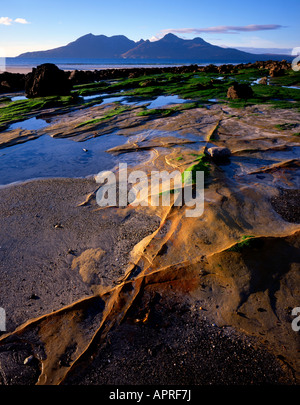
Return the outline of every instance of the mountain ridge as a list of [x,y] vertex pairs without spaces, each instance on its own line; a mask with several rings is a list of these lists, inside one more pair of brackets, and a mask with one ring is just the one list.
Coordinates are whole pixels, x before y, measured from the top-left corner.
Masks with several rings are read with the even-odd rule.
[[278,60],[286,59],[289,60],[293,58],[289,55],[255,54],[232,48],[220,47],[209,43],[199,37],[190,40],[180,38],[171,33],[167,34],[162,38],[156,41],[152,41],[142,39],[136,42],[123,35],[116,35],[109,37],[102,35],[96,35],[89,33],[71,42],[64,46],[48,50],[22,53],[16,58],[76,58],[81,59],[85,58],[96,59],[168,59],[176,60],[191,59],[199,61],[203,60],[230,62],[251,62],[259,60],[267,60],[271,59]]
[[[117,35],[110,37],[103,35],[94,35],[90,33],[78,38],[67,45],[48,50],[22,53],[16,58],[41,58],[46,57],[55,58],[59,57],[70,58],[78,57],[83,58],[117,58],[125,52],[133,48],[136,44],[136,42],[129,39],[125,36],[121,35]],[[101,54],[97,55],[97,51],[100,50]]]

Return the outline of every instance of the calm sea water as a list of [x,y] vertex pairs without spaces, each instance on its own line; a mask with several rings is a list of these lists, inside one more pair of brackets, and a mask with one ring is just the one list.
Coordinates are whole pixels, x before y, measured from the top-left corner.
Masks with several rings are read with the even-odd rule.
[[[159,67],[178,66],[196,64],[203,66],[212,63],[216,65],[220,65],[224,63],[221,59],[219,62],[203,61],[199,62],[199,60],[179,60],[159,59],[161,60],[153,59],[87,59],[61,59],[51,58],[47,59],[35,58],[6,58],[5,62],[7,67],[16,68],[28,68],[30,69],[44,63],[53,63],[63,70],[96,70],[112,68],[122,68],[145,67]],[[233,65],[235,62],[232,62]]]

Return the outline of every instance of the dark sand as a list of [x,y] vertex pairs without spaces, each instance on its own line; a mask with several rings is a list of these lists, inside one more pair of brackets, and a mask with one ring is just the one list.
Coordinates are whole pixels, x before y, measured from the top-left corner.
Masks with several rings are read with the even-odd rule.
[[280,214],[282,218],[289,222],[296,223],[300,223],[300,190],[298,189],[291,190],[287,189],[281,189],[279,196],[274,197],[271,199],[271,203],[276,212]]
[[[7,287],[1,290],[1,305],[5,305],[7,316],[7,327],[9,332],[23,322],[61,308],[92,293],[93,282],[85,283],[72,266],[72,261],[87,249],[102,249],[107,252],[97,274],[97,284],[110,285],[122,275],[122,270],[128,262],[128,254],[134,245],[157,228],[159,220],[141,213],[117,215],[114,209],[96,212],[94,204],[78,207],[97,186],[92,180],[64,179],[34,181],[0,190],[1,283]],[[197,301],[190,301],[187,295],[171,283],[149,284],[133,306],[119,327],[110,331],[103,345],[95,350],[93,360],[74,369],[64,383],[76,385],[137,384],[177,384],[181,385],[222,384],[294,384],[293,372],[253,338],[248,338],[231,327],[218,327]],[[40,371],[38,362],[31,345],[23,341],[13,340],[0,347],[0,384],[10,385],[15,384],[28,385],[36,383]],[[60,361],[63,366],[69,363],[68,350]]]
[[[98,186],[93,180],[54,179],[28,182],[17,186],[0,189],[0,235],[1,245],[0,252],[1,280],[6,289],[1,289],[0,306],[5,307],[7,316],[7,331],[12,331],[19,325],[28,320],[58,309],[92,293],[92,285],[97,284],[105,286],[109,285],[122,276],[128,260],[128,256],[133,246],[156,229],[160,219],[136,214],[127,215],[125,211],[123,216],[107,211],[95,211],[98,206],[77,206],[85,201],[87,195],[96,190]],[[86,250],[99,248],[106,252],[98,269],[96,280],[83,281],[76,269],[72,269],[72,262]]]

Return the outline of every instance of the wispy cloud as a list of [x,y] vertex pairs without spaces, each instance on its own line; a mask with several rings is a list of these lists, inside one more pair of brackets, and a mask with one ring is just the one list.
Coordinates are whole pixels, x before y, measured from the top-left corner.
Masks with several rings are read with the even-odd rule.
[[31,24],[26,19],[22,18],[16,18],[14,21],[12,18],[8,17],[0,17],[0,25],[4,25],[9,26],[13,24],[13,23],[24,24]]
[[30,24],[26,19],[22,18],[16,18],[14,21],[14,22],[22,24]]
[[0,17],[0,25],[11,25],[13,20],[11,18],[7,17]]
[[207,33],[238,34],[241,32],[251,32],[269,30],[276,30],[285,27],[277,24],[264,24],[260,25],[256,24],[244,26],[219,26],[200,28],[192,28],[170,29],[166,29],[162,30],[155,36],[150,39],[152,40],[156,40],[160,38],[169,33],[178,34],[196,34]]

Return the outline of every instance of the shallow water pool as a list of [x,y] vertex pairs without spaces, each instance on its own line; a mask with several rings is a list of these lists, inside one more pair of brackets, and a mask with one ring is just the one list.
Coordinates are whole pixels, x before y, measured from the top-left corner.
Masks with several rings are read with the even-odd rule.
[[29,119],[11,124],[8,129],[9,130],[19,129],[28,130],[34,130],[34,131],[42,129],[48,126],[50,124],[43,119],[35,117]]
[[56,177],[86,177],[97,173],[103,170],[110,170],[120,161],[130,165],[147,159],[149,152],[142,152],[130,154],[125,153],[121,157],[117,157],[105,152],[108,149],[125,143],[128,139],[124,136],[113,134],[90,139],[84,142],[76,142],[69,139],[55,139],[45,135],[25,143],[12,146],[0,150],[0,185],[6,185],[14,182],[25,181],[30,179]]

